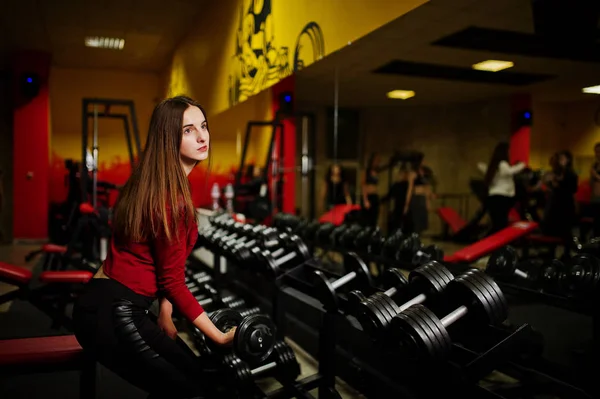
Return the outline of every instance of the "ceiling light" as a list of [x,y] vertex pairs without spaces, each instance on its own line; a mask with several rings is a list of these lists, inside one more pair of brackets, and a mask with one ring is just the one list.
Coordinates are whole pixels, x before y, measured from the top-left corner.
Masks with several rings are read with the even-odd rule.
[[87,47],[101,48],[110,49],[121,50],[124,48],[125,40],[120,38],[96,37],[86,37],[84,42]]
[[391,99],[401,99],[403,100],[408,99],[415,96],[415,92],[414,91],[406,90],[394,90],[387,93],[387,97]]
[[492,60],[488,60],[472,65],[473,69],[485,71],[495,72],[510,68],[514,66],[514,63],[510,61]]
[[600,94],[600,85],[596,85],[598,86],[592,86],[584,88],[582,90],[583,93],[596,94]]

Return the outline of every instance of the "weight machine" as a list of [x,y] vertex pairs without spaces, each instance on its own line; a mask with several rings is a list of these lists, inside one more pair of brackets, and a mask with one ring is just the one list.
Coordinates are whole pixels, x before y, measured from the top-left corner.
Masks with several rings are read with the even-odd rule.
[[[315,178],[314,157],[315,128],[314,123],[314,115],[307,113],[295,113],[277,118],[270,121],[249,121],[247,125],[239,168],[235,177],[234,187],[235,193],[234,208],[235,212],[243,213],[249,218],[262,222],[275,212],[283,209],[284,188],[285,182],[284,174],[289,171],[284,168],[285,152],[285,130],[283,120],[289,118],[295,118],[299,131],[300,138],[299,155],[301,162],[300,166],[293,167],[293,171],[301,171],[301,205],[303,210],[308,210],[309,216],[314,217]],[[242,181],[247,162],[248,148],[251,142],[252,130],[265,127],[271,127],[271,134],[267,154],[259,177],[255,177],[250,181]],[[273,154],[276,148],[278,153]]]
[[[92,196],[91,200],[93,208],[97,208],[98,184],[97,176],[98,170],[98,118],[103,118],[120,119],[123,123],[125,136],[132,170],[137,159],[135,158],[141,154],[141,146],[135,106],[132,100],[109,99],[95,98],[84,98],[82,101],[82,145],[81,180],[82,202],[88,202],[89,171],[92,175]],[[91,168],[88,167],[89,118],[93,118],[92,155],[91,164]],[[127,107],[129,113],[115,113],[112,107]],[[132,142],[132,135],[135,143],[135,148]],[[131,128],[130,130],[129,118],[131,118]],[[99,111],[99,107],[103,107],[103,110]]]

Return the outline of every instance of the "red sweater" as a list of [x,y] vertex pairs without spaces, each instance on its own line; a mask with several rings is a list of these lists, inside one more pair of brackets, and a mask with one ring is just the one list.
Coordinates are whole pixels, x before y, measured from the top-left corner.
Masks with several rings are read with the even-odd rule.
[[198,230],[196,222],[191,223],[187,231],[183,219],[178,225],[179,242],[172,231],[172,242],[169,242],[164,234],[159,234],[157,238],[143,242],[135,243],[117,243],[112,237],[110,241],[110,247],[103,265],[104,272],[109,277],[119,282],[139,294],[149,297],[156,297],[160,294],[170,301],[179,312],[190,321],[195,320],[204,310],[187,287],[185,283],[185,263],[197,240]]

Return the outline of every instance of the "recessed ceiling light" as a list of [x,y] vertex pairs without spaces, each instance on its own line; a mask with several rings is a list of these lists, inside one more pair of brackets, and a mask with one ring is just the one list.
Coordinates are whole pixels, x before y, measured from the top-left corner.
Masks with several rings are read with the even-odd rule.
[[510,61],[494,60],[488,60],[472,65],[473,69],[485,71],[495,72],[510,68],[514,66],[514,63]]
[[391,99],[401,99],[403,100],[408,99],[415,96],[415,92],[410,90],[394,90],[387,93],[387,97]]
[[596,94],[600,94],[600,85],[596,85],[598,86],[592,86],[584,88],[582,90],[583,93]]
[[96,37],[86,37],[84,41],[87,47],[100,48],[120,50],[124,49],[125,40],[120,38]]

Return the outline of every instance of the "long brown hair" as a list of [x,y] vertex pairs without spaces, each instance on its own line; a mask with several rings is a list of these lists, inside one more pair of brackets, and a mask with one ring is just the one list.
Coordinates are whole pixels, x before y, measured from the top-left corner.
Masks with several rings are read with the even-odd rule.
[[195,210],[192,200],[189,180],[180,162],[180,148],[182,140],[183,114],[188,107],[195,106],[201,110],[206,118],[206,113],[200,105],[190,98],[182,96],[178,96],[164,100],[156,106],[152,114],[146,143],[142,156],[120,194],[114,210],[113,225],[113,233],[117,238],[137,242],[143,241],[157,236],[162,229],[168,240],[172,239],[174,229],[176,238],[180,238],[175,227],[182,218],[187,226],[195,219]]

